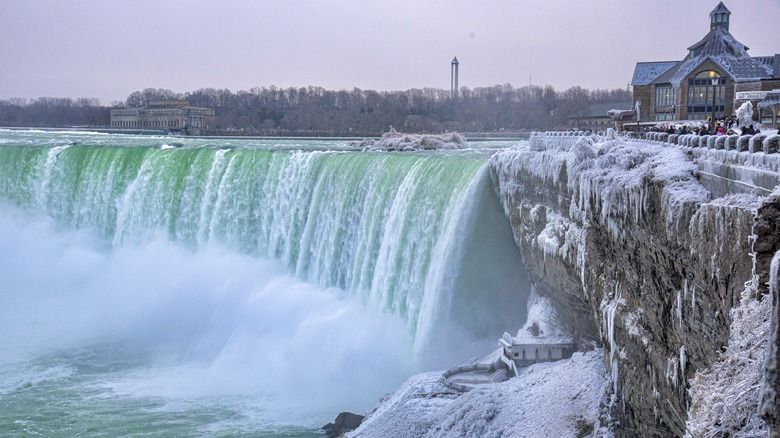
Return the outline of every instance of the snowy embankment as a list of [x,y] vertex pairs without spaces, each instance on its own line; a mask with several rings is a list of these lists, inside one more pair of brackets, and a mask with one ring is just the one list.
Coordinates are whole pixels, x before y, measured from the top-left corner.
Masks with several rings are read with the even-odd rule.
[[550,363],[538,364],[523,369],[521,376],[499,383],[486,385],[461,395],[451,390],[439,382],[441,372],[432,372],[415,375],[405,382],[396,392],[382,400],[377,409],[368,416],[358,430],[346,435],[350,437],[488,437],[591,436],[600,429],[600,408],[607,383],[604,374],[603,350],[599,349],[584,353],[577,353],[570,359]]
[[367,150],[408,151],[443,149],[464,149],[466,145],[466,141],[461,135],[454,133],[436,135],[420,134],[409,134],[399,133],[391,127],[389,132],[383,134],[378,140],[368,139],[362,141],[357,145]]
[[[489,437],[592,436],[607,437],[612,435],[606,424],[608,421],[609,381],[606,376],[603,349],[593,349],[586,352],[575,353],[571,359],[533,365],[519,369],[520,375],[504,382],[481,385],[467,393],[456,392],[441,383],[442,371],[418,374],[408,379],[398,390],[382,399],[376,409],[368,415],[359,428],[346,436],[351,437]],[[518,333],[519,337],[564,335],[558,328],[557,317],[548,299],[531,294],[528,321]],[[480,362],[494,362],[499,350],[483,358]]]
[[[584,137],[532,136],[529,142],[490,157],[499,195],[509,216],[529,274],[541,279],[537,286],[572,326],[599,328],[597,335],[603,344],[615,402],[612,413],[615,423],[642,436],[765,436],[767,430],[757,415],[764,352],[767,343],[769,295],[761,291],[766,269],[759,264],[775,246],[777,215],[769,197],[757,195],[748,181],[773,177],[772,170],[743,161],[734,163],[713,155],[717,151],[629,139],[609,135]],[[720,149],[730,157],[770,161],[778,154]],[[716,192],[710,188],[714,164],[723,163],[724,172],[716,177],[738,181]],[[745,282],[758,275],[755,289],[745,290]]]
[[513,196],[516,186],[523,183],[517,177],[525,172],[557,186],[564,185],[574,197],[572,206],[579,210],[578,215],[591,213],[599,216],[602,222],[610,226],[610,231],[615,235],[621,233],[616,224],[627,218],[637,223],[642,221],[648,200],[648,182],[658,182],[663,188],[663,204],[668,227],[675,232],[672,228],[680,226],[677,219],[682,216],[680,210],[686,206],[700,204],[708,200],[709,195],[696,179],[697,167],[680,148],[618,138],[590,136],[577,139],[543,139],[548,149],[529,153],[533,146],[533,138],[530,147],[525,145],[494,155],[491,160],[499,179],[500,196],[504,203],[506,214],[510,213],[509,205],[517,203]]

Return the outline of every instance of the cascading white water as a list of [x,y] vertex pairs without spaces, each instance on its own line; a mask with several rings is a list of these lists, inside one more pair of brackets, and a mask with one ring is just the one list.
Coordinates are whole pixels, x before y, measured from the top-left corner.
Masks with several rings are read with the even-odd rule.
[[[2,257],[23,264],[7,263],[5,274],[21,277],[0,289],[5,303],[0,344],[20,353],[8,362],[14,383],[21,368],[73,369],[73,357],[98,363],[100,377],[90,381],[104,394],[128,393],[131,400],[167,400],[160,409],[168,413],[173,399],[191,406],[192,397],[228,398],[251,393],[252,412],[267,412],[262,421],[308,427],[323,419],[321,414],[368,405],[415,369],[432,365],[445,366],[489,350],[500,333],[523,325],[528,283],[508,224],[490,184],[485,154],[472,152],[412,154],[362,153],[324,148],[290,150],[230,141],[217,145],[189,139],[178,149],[139,144],[153,140],[134,137],[1,133],[9,139],[0,149],[0,199],[5,213],[0,222],[8,238]],[[34,403],[37,390],[53,394],[46,384],[19,391],[20,383],[0,388],[0,404],[11,410]],[[104,355],[122,356],[119,375],[102,370],[111,360]],[[231,401],[223,409],[248,415]],[[65,391],[66,383],[55,377],[57,391]],[[205,419],[192,427],[214,426]],[[127,410],[127,397],[117,397]]]

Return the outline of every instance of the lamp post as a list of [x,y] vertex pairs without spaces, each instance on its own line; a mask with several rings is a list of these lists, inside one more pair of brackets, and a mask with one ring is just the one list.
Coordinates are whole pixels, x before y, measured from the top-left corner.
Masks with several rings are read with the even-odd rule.
[[711,117],[710,130],[714,136],[715,132],[714,133],[715,127],[715,116],[716,94],[716,88],[719,81],[719,76],[716,76],[710,79],[713,87],[712,92],[713,96],[712,101],[712,113]]

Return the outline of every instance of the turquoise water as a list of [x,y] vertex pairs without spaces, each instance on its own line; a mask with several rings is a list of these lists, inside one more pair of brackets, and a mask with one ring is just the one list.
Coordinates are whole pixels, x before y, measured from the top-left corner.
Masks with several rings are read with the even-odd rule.
[[492,150],[509,144],[483,141],[464,151],[409,153],[361,152],[346,142],[319,140],[253,140],[191,139],[74,133],[0,131],[0,237],[3,242],[1,276],[11,279],[0,288],[0,348],[0,434],[57,436],[90,435],[192,436],[197,435],[308,436],[343,410],[364,411],[415,371],[447,366],[491,350],[500,334],[523,325],[528,284],[509,226],[491,186],[487,160]]

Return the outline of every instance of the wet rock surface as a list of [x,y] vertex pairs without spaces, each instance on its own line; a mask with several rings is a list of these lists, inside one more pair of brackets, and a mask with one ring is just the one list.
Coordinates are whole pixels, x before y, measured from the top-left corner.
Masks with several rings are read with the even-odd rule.
[[[697,370],[711,365],[728,342],[731,309],[738,303],[746,281],[753,279],[753,246],[755,240],[757,280],[765,286],[768,279],[768,264],[780,241],[780,209],[769,199],[746,194],[717,199],[697,185],[695,171],[664,178],[656,164],[647,165],[651,152],[625,157],[628,152],[613,157],[614,167],[603,166],[603,171],[574,175],[581,162],[597,169],[600,154],[610,154],[591,145],[589,150],[515,150],[496,155],[490,162],[497,189],[511,222],[524,262],[538,293],[550,298],[573,336],[597,340],[605,346],[605,361],[612,375],[614,396],[613,417],[617,436],[683,436],[689,399],[687,383]],[[646,166],[646,173],[630,183],[614,184],[609,172],[622,172],[635,166]],[[623,208],[613,200],[622,200]]]
[[773,289],[772,298],[772,317],[770,325],[770,338],[764,380],[765,384],[762,389],[760,413],[776,436],[780,433],[780,407],[778,403],[778,394],[780,394],[780,334],[780,300],[778,296],[780,291],[780,252],[771,255],[772,248],[778,248],[778,239],[780,239],[780,196],[773,196],[770,202],[765,203],[759,210],[756,227],[757,233],[755,248],[756,254],[756,265],[761,267],[763,271],[767,266],[770,276],[764,284]]
[[348,412],[342,412],[336,417],[335,422],[326,424],[322,429],[325,430],[327,438],[336,438],[342,436],[347,432],[349,432],[359,427],[363,420],[364,416]]

